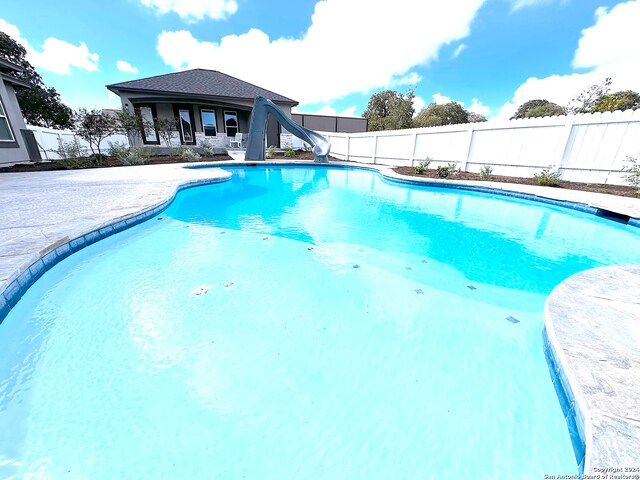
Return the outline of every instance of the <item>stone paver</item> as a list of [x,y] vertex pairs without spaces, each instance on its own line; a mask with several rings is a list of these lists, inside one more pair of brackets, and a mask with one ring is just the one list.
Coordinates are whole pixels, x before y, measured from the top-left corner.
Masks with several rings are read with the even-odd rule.
[[555,288],[547,300],[545,323],[551,345],[571,386],[575,400],[584,418],[586,451],[585,456],[585,473],[598,473],[602,468],[640,467],[640,264],[591,269],[574,275]]
[[54,246],[116,221],[154,207],[172,197],[179,185],[191,182],[212,181],[228,178],[230,174],[219,169],[188,169],[179,164],[121,167],[84,170],[0,174],[0,294],[7,285],[39,257]]

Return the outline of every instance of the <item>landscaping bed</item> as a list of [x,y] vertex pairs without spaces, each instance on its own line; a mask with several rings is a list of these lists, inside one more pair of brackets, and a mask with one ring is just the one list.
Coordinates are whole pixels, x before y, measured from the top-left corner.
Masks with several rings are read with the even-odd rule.
[[[415,167],[395,167],[393,170],[397,173],[408,176],[444,180],[486,181],[539,186],[537,180],[533,178],[527,178],[493,175],[493,173],[487,181],[480,178],[480,174],[467,172],[457,172],[448,177],[444,178],[439,177],[434,169],[431,169],[419,174],[415,172]],[[549,188],[559,188],[576,190],[630,197],[640,198],[640,194],[636,188],[628,186],[605,184],[597,184],[573,182],[559,180],[558,185]]]
[[[10,167],[0,167],[0,173],[34,172],[41,171],[64,170],[72,169],[103,168],[124,166],[123,162],[115,157],[105,157],[101,163],[93,162],[88,159],[81,159],[80,163],[72,168],[63,162],[55,160],[48,162],[40,162],[21,164],[17,164]],[[151,165],[177,163],[184,163],[187,161],[179,156],[152,156],[143,165]],[[222,154],[209,157],[201,157],[199,162],[205,162],[226,161],[233,159],[226,154]]]

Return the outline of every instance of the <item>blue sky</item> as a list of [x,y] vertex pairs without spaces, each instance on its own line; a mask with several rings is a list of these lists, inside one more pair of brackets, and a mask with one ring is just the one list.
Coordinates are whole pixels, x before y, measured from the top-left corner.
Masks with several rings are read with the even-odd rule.
[[5,3],[0,11],[0,29],[26,46],[29,59],[47,84],[56,88],[70,107],[118,107],[118,102],[105,89],[106,84],[191,68],[209,68],[225,72],[300,101],[299,111],[361,116],[372,93],[389,88],[403,92],[415,89],[417,109],[431,102],[459,101],[467,108],[494,118],[507,118],[523,101],[542,97],[564,105],[581,90],[609,75],[613,78],[614,88],[640,90],[640,49],[633,33],[640,23],[640,0],[423,0],[297,0],[293,1],[235,0],[114,0],[108,3],[73,0],[28,0]]

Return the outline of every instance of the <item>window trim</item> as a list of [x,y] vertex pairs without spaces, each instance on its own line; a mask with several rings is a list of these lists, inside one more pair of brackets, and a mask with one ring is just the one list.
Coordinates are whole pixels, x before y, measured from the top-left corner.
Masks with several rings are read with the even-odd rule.
[[134,109],[139,116],[141,121],[143,121],[142,114],[140,110],[142,108],[150,108],[151,112],[153,124],[153,129],[155,133],[156,139],[155,141],[148,140],[146,137],[146,131],[145,133],[144,123],[141,131],[142,135],[142,139],[143,145],[160,145],[160,137],[157,130],[155,120],[157,117],[157,113],[156,108],[154,104],[134,104]]
[[[216,137],[218,133],[218,131],[216,113],[215,109],[209,108],[201,108],[200,110],[200,114],[202,125],[202,132],[205,137],[205,138],[210,137]],[[214,122],[213,126],[216,132],[212,135],[207,135],[206,132],[205,127],[205,123],[203,115],[205,112],[213,114],[213,118]]]
[[[174,115],[178,122],[177,129],[179,136],[181,145],[196,145],[196,127],[193,109],[191,105],[187,104],[174,104],[173,109]],[[188,111],[189,121],[191,127],[192,141],[185,141],[182,129],[182,120],[180,116],[180,111]]]
[[236,122],[237,124],[236,129],[236,133],[240,133],[239,123],[239,119],[237,111],[225,110],[223,112],[224,125],[225,129],[225,133],[227,137],[235,137],[235,135],[231,136],[228,135],[227,128],[227,121],[225,117],[227,113],[236,115],[235,116]]
[[14,132],[5,106],[3,101],[0,96],[0,108],[3,113],[0,114],[0,119],[4,119],[6,121],[8,130],[10,135],[11,135],[11,139],[3,140],[5,139],[0,139],[0,146],[7,147],[12,147],[17,146],[17,142],[16,137]]

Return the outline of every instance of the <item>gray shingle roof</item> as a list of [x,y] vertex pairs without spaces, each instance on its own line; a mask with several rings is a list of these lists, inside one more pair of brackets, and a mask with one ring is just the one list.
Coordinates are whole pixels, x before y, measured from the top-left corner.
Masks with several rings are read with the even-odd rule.
[[188,94],[193,95],[253,99],[259,95],[274,101],[298,104],[296,101],[218,71],[201,69],[189,70],[108,85],[107,89],[126,89],[169,93]]

